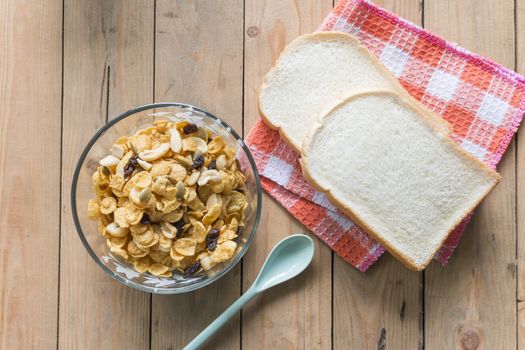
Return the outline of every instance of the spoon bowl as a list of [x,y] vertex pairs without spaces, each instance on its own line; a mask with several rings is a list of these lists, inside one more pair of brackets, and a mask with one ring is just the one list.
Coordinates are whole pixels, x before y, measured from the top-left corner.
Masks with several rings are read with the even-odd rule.
[[302,272],[310,263],[313,258],[314,252],[314,244],[311,238],[302,234],[295,234],[285,238],[274,247],[268,256],[252,287],[261,292],[296,276]]

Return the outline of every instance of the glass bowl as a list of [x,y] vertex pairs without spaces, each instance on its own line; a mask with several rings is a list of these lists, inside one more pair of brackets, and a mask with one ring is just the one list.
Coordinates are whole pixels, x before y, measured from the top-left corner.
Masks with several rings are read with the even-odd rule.
[[[206,111],[193,106],[179,103],[156,103],[138,107],[126,112],[112,120],[99,130],[89,142],[80,156],[74,173],[71,192],[72,213],[74,222],[80,238],[89,254],[105,272],[124,284],[146,292],[161,294],[174,294],[187,292],[201,288],[217,280],[233,268],[241,259],[249,247],[256,232],[260,216],[262,196],[259,177],[254,160],[247,146],[239,135],[225,122]],[[215,134],[221,135],[229,145],[237,149],[237,159],[246,178],[245,191],[248,203],[245,213],[245,226],[239,229],[238,248],[233,258],[228,262],[216,265],[213,269],[188,278],[175,273],[173,277],[163,278],[146,273],[141,274],[135,271],[131,265],[110,253],[104,237],[99,233],[96,222],[87,218],[87,202],[96,196],[92,190],[92,175],[98,165],[98,161],[108,154],[110,147],[120,136],[133,134],[139,129],[151,125],[153,121],[164,119],[188,120],[195,124],[206,126]]]

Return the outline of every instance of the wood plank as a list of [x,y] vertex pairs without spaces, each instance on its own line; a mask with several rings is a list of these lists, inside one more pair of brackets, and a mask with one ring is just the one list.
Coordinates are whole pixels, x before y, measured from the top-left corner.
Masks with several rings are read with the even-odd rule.
[[[387,253],[370,270],[363,274],[336,256],[334,263],[334,334],[334,349],[341,349],[355,348],[360,349],[379,349],[382,342],[387,348],[400,349],[416,349],[422,345],[422,321],[420,313],[422,306],[421,300],[422,292],[422,274],[410,271]],[[415,23],[420,24],[422,19],[421,4],[419,0],[384,0],[376,3]]]
[[61,89],[62,1],[2,1],[0,15],[0,102],[0,196],[0,316],[0,349],[56,349],[60,197],[60,155]]
[[135,105],[151,102],[153,95],[153,2],[133,1],[72,1],[65,3],[64,84],[63,170],[63,201],[61,259],[60,316],[59,345],[61,349],[143,349],[149,347],[150,307],[150,295],[122,285],[104,273],[90,258],[79,240],[71,219],[69,204],[71,177],[80,152],[94,132],[106,122],[106,109],[111,118]]
[[373,2],[382,7],[391,11],[399,16],[416,24],[421,25],[423,12],[424,0],[378,0]]
[[[472,348],[499,349],[516,349],[516,292],[515,261],[516,257],[515,174],[515,147],[512,143],[499,167],[503,180],[476,211],[475,215],[457,250],[445,268],[434,262],[426,271],[425,304],[426,320],[425,346],[429,349]],[[509,67],[514,68],[514,0],[497,1],[483,0],[465,0],[460,2],[452,0],[426,0],[425,5],[425,27],[480,54],[493,59]]]
[[334,266],[334,335],[334,349],[380,349],[380,343],[386,344],[386,348],[401,349],[417,349],[420,344],[420,299],[422,286],[420,277],[420,273],[410,271],[389,255],[385,254],[378,263],[365,273],[359,272],[337,257]]
[[[267,292],[251,304],[243,312],[242,343],[243,349],[331,349],[331,250],[315,237],[316,249],[314,260],[306,272],[294,280]],[[245,69],[244,92],[245,134],[249,131],[259,114],[256,105],[257,92],[264,76],[286,44],[301,34],[314,31],[331,8],[333,1],[320,1],[246,0],[245,5]],[[305,228],[299,224],[278,204],[265,194],[263,200],[263,210],[258,232],[252,247],[244,259],[243,286],[245,290],[251,285],[268,253],[278,241],[291,233],[308,232]]]
[[[516,190],[517,238],[517,298],[519,303],[518,312],[518,328],[517,332],[518,344],[518,349],[525,349],[525,199],[525,133],[522,126],[518,133],[516,145],[517,150],[516,161],[516,176],[517,186]],[[516,35],[516,59],[517,71],[521,74],[525,74],[525,66],[524,62],[525,56],[525,38],[519,33],[524,33],[525,29],[525,0],[518,0],[516,3],[516,25],[515,29]]]
[[[242,35],[243,25],[243,0],[197,1],[171,1],[159,0],[157,3],[155,89],[155,101],[176,101],[193,104],[205,109],[229,122],[237,131],[242,129],[242,85],[243,51]],[[201,290],[189,294],[173,296],[154,296],[152,303],[152,349],[178,349],[187,343],[224,310],[240,295],[240,264],[219,281]],[[240,347],[239,319],[231,321],[211,343],[213,349],[235,349]]]

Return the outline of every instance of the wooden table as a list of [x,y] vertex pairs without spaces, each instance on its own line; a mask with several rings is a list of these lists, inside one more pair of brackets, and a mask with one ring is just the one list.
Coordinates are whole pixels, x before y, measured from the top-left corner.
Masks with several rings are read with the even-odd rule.
[[[246,134],[258,116],[255,100],[260,81],[286,43],[302,33],[312,32],[333,6],[332,0],[201,0],[197,1],[3,0],[0,5],[0,349],[179,349],[249,287],[271,246],[288,234],[305,230],[265,194],[262,221],[255,242],[242,263],[220,281],[196,293],[176,296],[150,295],[125,287],[103,273],[86,253],[74,229],[70,212],[70,186],[73,169],[81,150],[93,133],[111,118],[136,105],[157,101],[181,101],[204,107],[231,123],[238,130]],[[255,300],[210,344],[209,349],[386,349],[435,349],[525,349],[525,141],[518,138],[511,145],[499,168],[504,179],[482,204],[450,263],[444,268],[435,262],[423,273],[410,272],[387,254],[365,274],[347,265],[317,239],[315,261],[305,274]],[[383,0],[382,5],[423,26],[478,53],[525,74],[525,0]]]

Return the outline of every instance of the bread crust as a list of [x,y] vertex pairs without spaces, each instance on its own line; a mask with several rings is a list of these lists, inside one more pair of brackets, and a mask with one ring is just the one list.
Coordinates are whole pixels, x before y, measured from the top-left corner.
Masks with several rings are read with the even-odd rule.
[[[343,32],[314,32],[316,33],[305,34],[296,38],[283,49],[273,67],[267,73],[259,90],[257,101],[258,109],[262,118],[266,125],[273,129],[278,131],[280,135],[290,147],[300,154],[302,144],[296,145],[288,134],[284,129],[282,125],[275,124],[265,111],[261,100],[262,94],[268,84],[268,76],[275,71],[286,51],[300,44],[304,41],[313,39],[324,40],[334,40],[347,41],[364,55],[368,56],[371,62],[382,74],[386,78],[392,83],[396,91],[407,99],[417,103],[417,100],[408,93],[400,83],[377,58],[356,39],[350,34]],[[449,135],[451,132],[451,125],[445,120],[438,116],[432,116],[431,122],[436,128],[445,130]],[[345,98],[334,96],[334,103],[330,106],[326,106],[327,110],[331,110],[342,102]],[[324,116],[324,113],[316,117],[318,120]],[[347,95],[352,94],[351,90]]]
[[[411,100],[407,100],[402,96],[391,91],[377,91],[373,92],[367,92],[351,95],[327,112],[319,122],[312,128],[310,133],[303,141],[300,162],[303,174],[307,182],[320,192],[324,192],[332,203],[347,215],[360,227],[371,235],[387,249],[390,253],[407,267],[416,271],[421,271],[428,265],[438,250],[451,233],[463,219],[466,216],[470,213],[495,186],[500,181],[501,176],[495,171],[460,147],[453,141],[448,136],[442,129],[436,127],[432,120],[434,117],[431,112]],[[449,143],[460,154],[475,167],[485,172],[488,177],[492,179],[492,184],[482,193],[476,199],[473,205],[464,212],[459,220],[451,227],[447,233],[436,246],[433,253],[425,262],[418,264],[413,259],[397,249],[386,240],[379,232],[375,232],[366,222],[363,218],[359,217],[350,207],[334,196],[330,188],[325,188],[315,180],[309,171],[308,166],[308,150],[310,142],[315,136],[324,126],[322,121],[339,108],[351,101],[366,96],[375,96],[394,96],[403,105],[416,111],[428,125],[444,136],[443,141]]]

